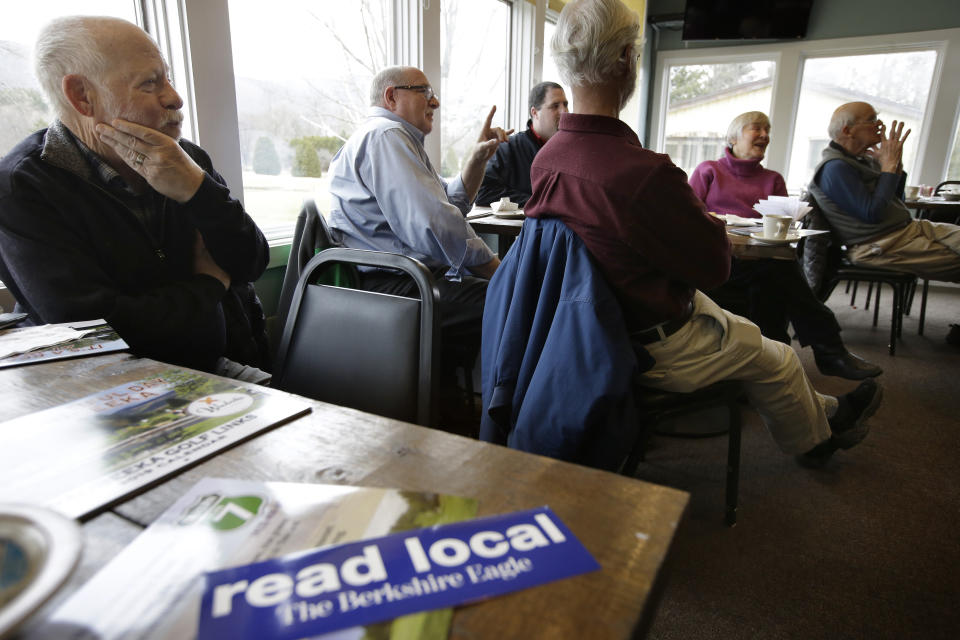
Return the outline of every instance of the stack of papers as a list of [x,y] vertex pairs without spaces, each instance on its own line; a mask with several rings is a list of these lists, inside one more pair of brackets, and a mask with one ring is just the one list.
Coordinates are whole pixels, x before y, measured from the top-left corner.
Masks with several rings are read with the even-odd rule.
[[727,214],[723,216],[727,226],[755,226],[761,224],[762,220],[759,218],[748,218],[742,217],[732,214]]
[[[34,350],[48,348],[82,338],[87,334],[96,331],[95,327],[78,330],[65,324],[48,325],[11,329],[0,332],[0,358],[5,358],[9,356]],[[102,319],[97,324],[103,324]]]
[[753,207],[756,211],[762,214],[773,215],[791,215],[795,221],[801,219],[813,208],[795,196],[772,196],[759,200]]

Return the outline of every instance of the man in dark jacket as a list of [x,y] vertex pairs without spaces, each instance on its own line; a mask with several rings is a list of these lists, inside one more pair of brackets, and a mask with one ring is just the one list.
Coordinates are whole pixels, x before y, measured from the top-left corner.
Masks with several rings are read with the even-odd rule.
[[506,196],[522,207],[531,194],[530,168],[538,151],[557,131],[561,114],[568,112],[568,101],[561,86],[554,82],[542,82],[532,88],[528,98],[530,118],[524,131],[511,135],[507,142],[499,145],[494,156],[488,161],[483,179],[476,201],[478,205],[486,206]]
[[268,378],[255,367],[266,367],[268,354],[262,310],[250,283],[261,275],[268,261],[268,246],[260,230],[235,199],[203,150],[180,138],[182,100],[170,84],[167,67],[155,43],[137,26],[114,18],[72,17],[52,21],[38,37],[36,53],[38,79],[59,117],[48,128],[30,135],[0,161],[0,276],[34,324],[105,318],[137,353],[172,363],[253,380]]

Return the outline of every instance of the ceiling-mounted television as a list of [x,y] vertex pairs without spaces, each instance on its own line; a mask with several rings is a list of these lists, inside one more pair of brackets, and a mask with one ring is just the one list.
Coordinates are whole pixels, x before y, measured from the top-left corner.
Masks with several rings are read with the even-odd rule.
[[686,0],[682,40],[751,39],[798,39],[805,38],[812,0]]

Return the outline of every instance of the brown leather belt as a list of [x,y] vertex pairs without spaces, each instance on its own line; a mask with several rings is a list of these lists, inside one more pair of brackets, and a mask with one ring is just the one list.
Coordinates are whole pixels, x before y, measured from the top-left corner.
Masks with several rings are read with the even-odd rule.
[[670,320],[646,329],[635,331],[630,334],[631,341],[636,344],[646,345],[659,341],[675,333],[687,323],[693,312],[693,302],[691,301],[680,317],[676,319]]

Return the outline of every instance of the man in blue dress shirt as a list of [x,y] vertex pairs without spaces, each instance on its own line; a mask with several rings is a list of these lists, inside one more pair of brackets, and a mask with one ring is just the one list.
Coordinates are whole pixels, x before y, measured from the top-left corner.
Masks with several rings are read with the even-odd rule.
[[[426,153],[423,142],[432,129],[435,111],[441,104],[424,73],[413,67],[390,67],[377,74],[371,85],[369,116],[333,159],[330,168],[332,205],[329,221],[335,241],[347,247],[398,253],[420,260],[432,271],[440,293],[440,306],[445,360],[449,366],[449,349],[465,344],[479,346],[480,325],[487,283],[500,261],[472,229],[464,218],[471,208],[483,178],[485,165],[496,149],[513,132],[490,126],[496,107],[492,108],[460,175],[449,181],[438,175]],[[415,285],[407,278],[390,272],[368,271],[363,274],[363,288],[398,295],[414,295]]]

